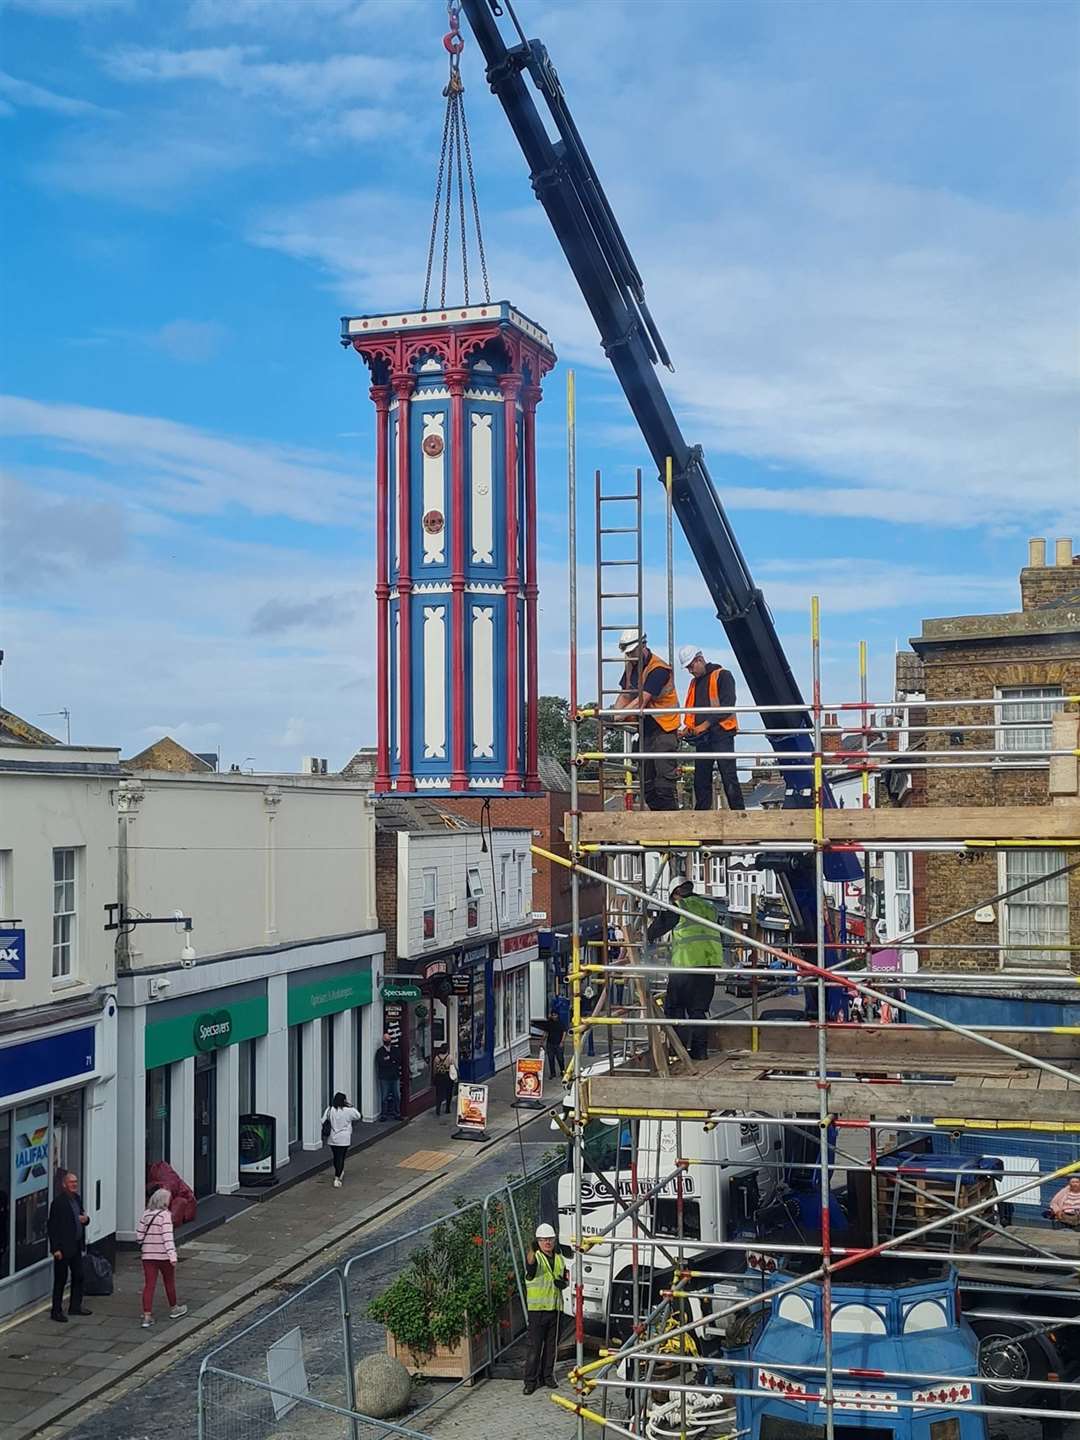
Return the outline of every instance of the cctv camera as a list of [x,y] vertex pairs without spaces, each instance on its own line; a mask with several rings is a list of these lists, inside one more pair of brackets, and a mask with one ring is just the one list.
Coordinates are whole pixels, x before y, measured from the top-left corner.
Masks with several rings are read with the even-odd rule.
[[190,943],[186,943],[181,952],[180,958],[182,966],[187,967],[195,966],[196,958],[196,951]]

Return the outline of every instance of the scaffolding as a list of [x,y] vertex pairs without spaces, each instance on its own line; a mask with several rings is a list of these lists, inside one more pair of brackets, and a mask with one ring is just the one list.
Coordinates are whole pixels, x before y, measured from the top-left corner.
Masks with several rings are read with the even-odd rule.
[[[913,973],[876,967],[880,952],[903,952],[918,964],[918,990],[985,995],[992,984],[1036,985],[1065,1004],[1076,991],[1068,956],[1080,955],[1080,937],[1069,933],[1066,944],[940,940],[941,931],[986,907],[1009,902],[1080,870],[1079,695],[1063,695],[1047,725],[1011,738],[1008,759],[1050,765],[1050,804],[1004,807],[873,806],[874,784],[892,766],[917,774],[1000,764],[1000,717],[1021,700],[977,695],[948,700],[870,701],[866,643],[858,650],[859,699],[830,705],[822,701],[820,605],[811,601],[812,789],[806,809],[650,813],[634,807],[649,758],[639,726],[636,750],[604,745],[605,728],[617,722],[606,637],[624,627],[612,607],[628,605],[640,631],[644,624],[640,470],[631,491],[607,491],[596,474],[597,700],[582,706],[577,691],[579,626],[575,396],[568,376],[568,462],[571,767],[570,860],[539,852],[572,872],[570,1101],[566,1121],[573,1175],[570,1233],[575,1330],[574,1399],[551,1397],[585,1424],[624,1436],[757,1436],[753,1417],[778,1390],[804,1406],[805,1432],[834,1440],[837,1426],[874,1429],[873,1417],[965,1415],[1080,1420],[1080,1347],[1074,1373],[1018,1376],[1014,1364],[1026,1341],[1080,1327],[1080,1235],[1071,1229],[1018,1233],[1011,1206],[1080,1172],[1080,1025],[960,1023],[912,1000]],[[749,1003],[694,1021],[716,1045],[706,1060],[691,1061],[684,1027],[663,1014],[661,992],[670,967],[647,943],[645,919],[649,911],[679,911],[658,884],[693,856],[754,857],[762,852],[811,858],[818,906],[813,943],[778,943],[693,916],[741,959],[697,972],[749,981]],[[944,1263],[961,1278],[967,1315],[991,1326],[974,1373],[851,1368],[834,1360],[834,1295],[876,1267],[897,1275]],[[872,937],[868,881],[874,858],[891,853],[942,855],[958,866],[981,851],[1031,848],[1055,851],[1061,863],[930,922]],[[688,1198],[709,1167],[733,1168],[690,1138],[718,1132],[782,1138],[784,1150],[760,1149],[757,1198],[739,1233],[705,1234]],[[756,1363],[753,1338],[787,1296],[810,1286],[820,1289],[820,1363]],[[863,865],[863,934],[839,932],[825,862],[831,851],[856,855]],[[757,727],[741,758],[770,761],[779,773],[808,770],[806,754],[775,754],[770,742],[794,732],[772,726],[768,708],[739,704],[736,711]],[[1038,1137],[1036,1169],[972,1171],[974,1149],[993,1135]],[[796,1238],[761,1221],[794,1175],[818,1215]],[[605,887],[604,938],[591,948],[581,942],[578,885],[599,878]],[[868,1230],[833,1233],[838,1176],[864,1198]],[[586,1272],[604,1274],[600,1353],[587,1352]],[[837,773],[859,776],[859,805],[830,809],[828,783]],[[946,1143],[931,1172],[896,1159],[901,1135],[906,1146]],[[674,633],[670,491],[667,508],[667,643],[672,667]],[[615,1134],[610,1162],[595,1162],[588,1135],[598,1122]],[[577,785],[584,768],[596,771],[600,807],[583,813]],[[877,1013],[877,1024],[853,1023],[850,1002]],[[632,506],[634,523],[606,524],[616,505]],[[629,539],[633,557],[611,554],[612,533]],[[1028,1303],[1002,1308],[1000,1297],[1023,1289]],[[995,957],[996,970],[973,968],[982,951]],[[616,1256],[627,1262],[616,1305]]]

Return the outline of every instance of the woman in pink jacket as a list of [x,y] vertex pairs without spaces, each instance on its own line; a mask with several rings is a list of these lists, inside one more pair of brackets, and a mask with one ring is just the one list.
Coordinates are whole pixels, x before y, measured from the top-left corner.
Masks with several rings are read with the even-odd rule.
[[153,1325],[152,1305],[158,1274],[162,1277],[167,1298],[170,1305],[170,1318],[177,1319],[187,1314],[187,1306],[178,1304],[175,1286],[175,1265],[177,1260],[172,1217],[170,1213],[170,1192],[162,1187],[153,1192],[147,1204],[147,1208],[137,1225],[136,1236],[140,1243],[144,1278],[142,1297],[142,1329]]

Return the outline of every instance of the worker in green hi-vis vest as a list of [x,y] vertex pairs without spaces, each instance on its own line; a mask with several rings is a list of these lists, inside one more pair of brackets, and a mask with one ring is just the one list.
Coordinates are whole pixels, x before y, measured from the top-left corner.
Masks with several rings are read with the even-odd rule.
[[550,1224],[542,1223],[536,1227],[535,1236],[538,1249],[526,1248],[526,1299],[529,1315],[523,1393],[530,1396],[541,1385],[556,1389],[557,1383],[554,1372],[557,1355],[558,1327],[562,1304],[562,1291],[566,1288],[569,1278],[563,1256],[558,1252],[556,1232]]
[[[716,912],[706,897],[694,895],[692,882],[684,876],[674,876],[670,883],[668,901],[684,913],[678,914],[666,909],[653,920],[647,932],[649,943],[655,943],[673,930],[671,946],[671,972],[667,985],[664,1002],[665,1017],[674,1020],[702,1021],[708,1018],[715,987],[715,974],[699,972],[705,967],[720,968],[724,963],[723,939],[716,931],[700,923],[703,919],[715,923]],[[692,1061],[708,1058],[708,1029],[703,1025],[683,1024],[675,1027],[679,1039],[688,1051]]]

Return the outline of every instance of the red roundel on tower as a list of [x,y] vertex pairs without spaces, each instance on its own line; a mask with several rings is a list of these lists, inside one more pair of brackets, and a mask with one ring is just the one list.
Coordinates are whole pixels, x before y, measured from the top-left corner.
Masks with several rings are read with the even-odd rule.
[[444,442],[441,436],[432,434],[425,437],[422,443],[422,447],[425,454],[433,458],[437,457],[443,453],[444,449]]
[[[424,514],[422,523],[424,530],[428,533],[433,535],[441,533],[445,523],[443,514],[437,510],[430,510]],[[441,448],[441,440],[439,443]]]

